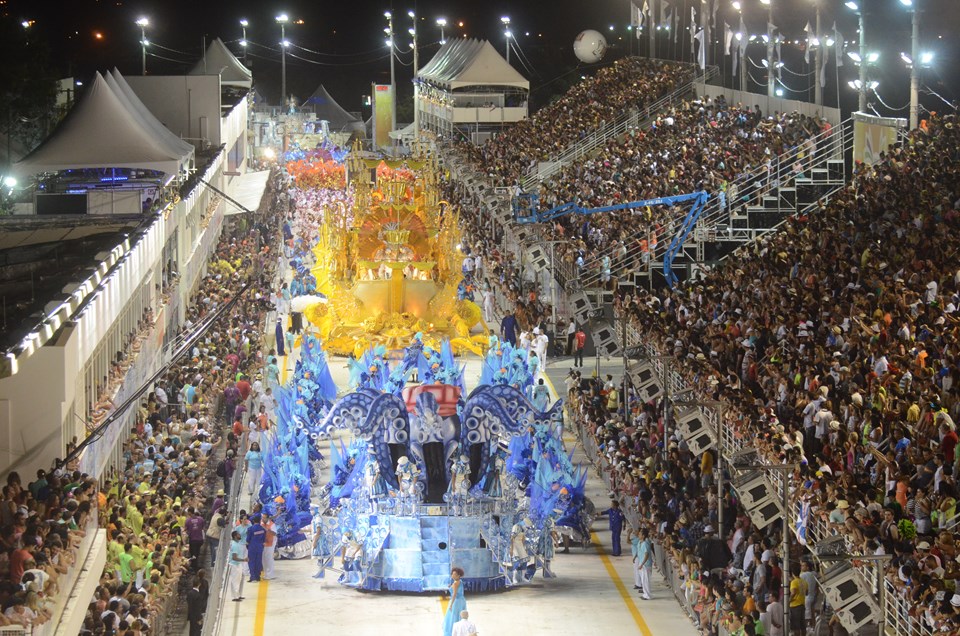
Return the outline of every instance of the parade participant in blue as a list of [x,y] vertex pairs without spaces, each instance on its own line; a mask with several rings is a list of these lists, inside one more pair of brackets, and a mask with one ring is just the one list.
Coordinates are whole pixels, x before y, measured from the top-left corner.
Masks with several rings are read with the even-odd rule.
[[544,519],[539,540],[538,547],[538,551],[542,559],[543,566],[542,571],[543,578],[556,578],[556,574],[551,571],[551,562],[554,556],[554,540],[555,536],[554,527],[554,522],[552,518],[548,517]]
[[537,385],[534,387],[532,399],[534,405],[539,411],[544,412],[548,410],[550,399],[550,394],[549,389],[545,384],[543,378],[540,378]]
[[318,567],[318,572],[312,577],[320,579],[324,578],[328,555],[324,541],[323,512],[319,505],[311,505],[311,511],[313,514],[311,522],[311,529],[313,537],[311,555],[317,557]]
[[612,543],[611,556],[620,556],[622,551],[621,548],[621,535],[625,518],[624,514],[620,507],[620,503],[616,500],[611,500],[611,508],[607,511]]
[[640,541],[637,552],[637,565],[639,572],[639,576],[642,598],[645,600],[651,600],[651,576],[653,564],[653,548],[652,543],[649,538],[649,532],[646,528],[640,529]]
[[453,567],[451,573],[451,577],[452,581],[449,589],[450,599],[450,603],[444,618],[442,629],[443,636],[451,636],[454,623],[459,622],[461,612],[467,609],[464,595],[462,579],[464,575],[464,570],[459,567]]
[[342,568],[343,572],[339,578],[339,582],[346,585],[358,586],[362,581],[361,562],[363,551],[363,545],[357,541],[352,531],[348,531],[344,533],[342,542],[343,546],[342,553]]
[[246,550],[239,531],[234,530],[231,534],[231,541],[227,572],[227,580],[230,591],[232,597],[232,601],[238,602],[244,599],[241,595],[244,563],[247,561]]
[[251,517],[251,524],[247,531],[246,540],[248,556],[248,562],[250,573],[250,578],[247,582],[255,582],[260,581],[263,566],[262,559],[264,547],[266,539],[266,529],[260,524],[261,518],[261,514],[256,514]]

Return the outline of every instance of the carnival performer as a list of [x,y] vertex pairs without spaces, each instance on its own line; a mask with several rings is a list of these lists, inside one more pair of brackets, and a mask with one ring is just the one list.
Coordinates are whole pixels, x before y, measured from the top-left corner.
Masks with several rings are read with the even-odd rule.
[[555,541],[556,533],[554,529],[555,523],[551,517],[547,517],[544,521],[538,544],[538,551],[541,556],[543,565],[542,572],[543,578],[556,578],[556,574],[551,571],[551,562],[554,556]]
[[532,400],[535,407],[538,411],[543,412],[548,410],[550,399],[550,393],[549,389],[545,384],[543,378],[540,378],[537,385],[534,387],[533,392]]
[[234,530],[231,534],[231,542],[227,576],[228,584],[232,597],[232,601],[238,602],[244,599],[241,595],[243,578],[244,564],[247,560],[246,549],[242,540],[240,532]]
[[465,455],[461,455],[455,460],[450,469],[450,479],[447,494],[448,501],[453,507],[454,514],[458,514],[459,505],[462,501],[463,497],[468,491],[470,487],[468,476],[470,470],[469,463],[469,457]]
[[311,522],[311,529],[313,537],[311,555],[317,557],[318,571],[313,577],[319,579],[324,578],[328,555],[325,550],[323,532],[323,512],[320,506],[315,504],[311,506],[313,514]]
[[369,451],[368,460],[364,468],[364,484],[371,499],[379,498],[387,495],[388,491],[386,482],[380,471],[379,463],[372,448]]
[[464,594],[462,580],[465,571],[459,567],[453,567],[451,573],[451,577],[452,581],[449,589],[450,599],[450,603],[444,618],[442,629],[443,636],[451,636],[454,624],[460,620],[461,613],[467,609]]
[[347,585],[359,585],[361,582],[361,562],[363,551],[363,545],[357,541],[352,531],[348,531],[343,535],[342,564],[343,572],[339,579],[339,582]]
[[511,527],[510,552],[510,556],[511,560],[508,566],[509,571],[508,584],[517,585],[523,583],[523,573],[526,569],[527,563],[529,556],[525,541],[525,532],[527,527],[530,522],[527,518],[523,518]]

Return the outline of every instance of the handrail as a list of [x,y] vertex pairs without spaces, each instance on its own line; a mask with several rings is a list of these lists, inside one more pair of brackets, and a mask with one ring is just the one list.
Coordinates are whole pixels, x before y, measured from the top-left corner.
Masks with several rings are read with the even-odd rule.
[[[791,172],[801,149],[799,146],[781,153],[769,163],[774,168],[759,180],[755,177],[766,170],[758,165],[731,182],[727,192],[734,190],[739,193],[754,190],[751,194],[756,197],[763,197],[781,185],[783,179],[796,181]],[[852,120],[848,119],[840,124],[811,138],[817,147],[816,160],[817,168],[828,161],[842,159],[848,145],[852,143]],[[709,230],[729,225],[730,213],[735,206],[728,199],[722,207],[720,197],[711,197],[699,221],[700,230]],[[643,249],[639,244],[639,239],[648,236],[652,230],[645,224],[635,233],[625,238],[621,242],[631,246],[623,257],[617,258],[609,250],[598,252],[595,256],[597,261],[605,255],[611,256],[612,268],[633,261],[642,255]],[[595,287],[600,283],[601,275],[600,271],[592,270],[580,276],[581,286],[585,288]],[[674,234],[669,229],[682,222],[683,218],[680,214],[664,220],[664,225],[668,235]],[[650,248],[649,258],[656,262],[661,251],[668,249],[665,242],[658,241],[656,249]]]
[[[610,140],[626,133],[628,129],[641,125],[665,107],[675,102],[695,88],[696,84],[704,84],[719,75],[717,66],[710,66],[702,72],[698,69],[693,78],[682,84],[640,111],[628,109],[615,119],[597,129],[586,138],[575,141],[556,155],[545,159],[529,170],[521,180],[521,187],[526,191],[530,191],[545,180],[555,175],[565,166],[578,160],[589,154]],[[539,165],[541,162],[547,164],[542,170]]]

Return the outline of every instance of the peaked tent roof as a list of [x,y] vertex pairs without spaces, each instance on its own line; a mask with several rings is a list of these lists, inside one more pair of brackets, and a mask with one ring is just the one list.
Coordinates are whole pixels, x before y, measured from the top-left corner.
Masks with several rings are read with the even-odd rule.
[[447,41],[425,67],[418,72],[418,78],[453,89],[480,85],[508,86],[529,89],[529,82],[504,59],[488,41],[458,38],[454,38]]
[[357,130],[362,129],[362,121],[341,107],[321,84],[302,105],[302,109],[308,109],[315,113],[318,120],[325,120],[329,122],[330,129],[335,132],[340,132],[346,130]]
[[132,114],[98,71],[81,98],[47,138],[25,158],[14,165],[14,172],[23,176],[73,169],[122,168],[157,170],[169,176],[177,176],[182,165],[190,160],[188,155],[175,152],[157,140],[155,133],[144,127],[138,117]]
[[167,128],[154,116],[140,99],[122,76],[118,70],[114,69],[106,74],[104,78],[124,104],[138,119],[143,126],[154,133],[157,139],[163,143],[166,148],[181,155],[194,156],[194,147],[180,138]]
[[189,71],[188,75],[220,75],[222,84],[229,86],[240,86],[248,88],[252,87],[252,72],[239,61],[219,38],[214,38],[208,47],[202,59]]

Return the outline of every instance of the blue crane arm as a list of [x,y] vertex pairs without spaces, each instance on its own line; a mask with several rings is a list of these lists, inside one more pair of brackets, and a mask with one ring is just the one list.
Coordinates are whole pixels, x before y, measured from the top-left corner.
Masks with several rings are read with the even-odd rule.
[[573,202],[566,203],[542,212],[537,209],[538,199],[537,195],[522,195],[514,201],[515,219],[520,223],[538,223],[550,222],[556,219],[570,214],[587,215],[620,211],[660,205],[673,206],[694,201],[705,195],[702,191],[688,194],[654,198],[594,208],[584,208]]

